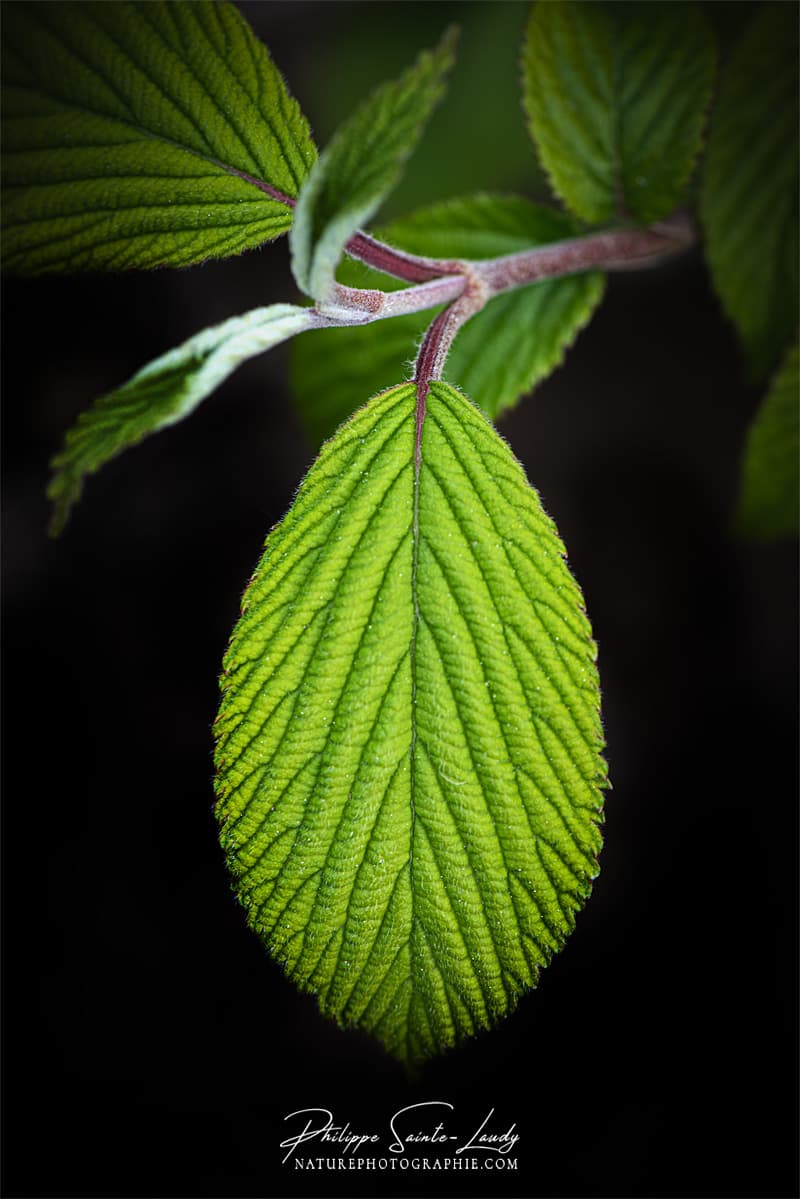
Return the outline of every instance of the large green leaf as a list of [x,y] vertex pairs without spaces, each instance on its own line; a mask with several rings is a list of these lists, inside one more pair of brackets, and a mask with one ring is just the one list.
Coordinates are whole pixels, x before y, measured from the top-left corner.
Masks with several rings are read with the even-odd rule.
[[28,274],[52,271],[188,265],[210,257],[224,257],[258,245],[290,228],[292,211],[279,197],[296,197],[316,155],[306,122],[267,53],[235,8],[228,3],[57,3],[10,3],[3,9],[3,250],[6,269]]
[[679,0],[607,4],[575,0],[540,0],[534,7],[527,30],[523,62],[524,101],[537,151],[554,189],[572,211],[589,222],[604,222],[616,215],[651,222],[669,213],[681,202],[697,153],[715,72],[715,44],[699,6]]
[[763,5],[722,70],[719,93],[711,124],[700,199],[707,254],[715,286],[726,311],[736,325],[745,344],[755,377],[764,377],[776,363],[787,342],[793,338],[798,324],[798,28],[796,5],[775,3]]
[[[603,277],[596,272],[545,281],[497,297],[459,332],[446,364],[446,378],[464,389],[491,419],[518,401],[562,361],[566,349],[592,314],[603,293]],[[293,384],[298,408],[309,434],[320,444],[363,400],[407,373],[421,334],[431,319],[430,311],[356,327],[321,331],[312,338],[300,337],[292,351]],[[503,255],[572,236],[577,229],[570,218],[517,197],[479,195],[430,206],[379,231],[381,238],[406,251],[432,257],[484,258]],[[341,280],[355,286],[399,287],[398,283],[354,263],[342,264]]]
[[800,525],[800,361],[796,345],[787,356],[751,426],[744,454],[742,489],[737,523],[741,531],[750,536],[772,538],[797,536]]
[[415,466],[416,387],[408,383],[384,392],[359,411],[324,448],[285,519],[270,535],[247,592],[225,661],[216,737],[217,793],[222,842],[250,923],[301,987],[318,992],[324,1013],[377,1034],[395,1056],[412,1061],[452,1045],[509,1012],[568,934],[596,873],[604,769],[594,646],[577,585],[567,569],[558,535],[509,449],[482,415],[448,384],[432,383],[422,433],[420,467]]
[[207,329],[145,366],[124,386],[99,398],[78,420],[67,436],[64,448],[52,461],[55,472],[47,493],[55,503],[51,531],[59,533],[71,509],[79,497],[85,476],[94,472],[119,453],[141,441],[145,437],[184,418],[246,359],[261,353],[313,324],[312,310],[284,304],[254,310]]
[[333,286],[335,272],[349,238],[373,213],[398,180],[403,163],[410,155],[430,114],[444,89],[443,76],[452,63],[455,31],[450,30],[433,52],[424,52],[413,67],[397,80],[382,86],[342,126],[313,169],[300,195],[291,236],[292,268],[299,287],[313,298],[325,299]]

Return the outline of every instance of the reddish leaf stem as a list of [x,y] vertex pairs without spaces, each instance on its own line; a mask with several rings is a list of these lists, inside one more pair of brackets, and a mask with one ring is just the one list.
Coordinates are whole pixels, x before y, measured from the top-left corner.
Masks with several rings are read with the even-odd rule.
[[[364,307],[374,314],[366,319],[377,319],[434,306],[458,297],[464,290],[466,278],[481,279],[483,304],[494,295],[547,278],[554,278],[593,269],[618,270],[652,266],[691,247],[697,241],[697,229],[687,213],[679,213],[646,228],[603,231],[537,247],[494,259],[471,261],[421,258],[392,248],[364,233],[358,232],[345,247],[348,253],[376,269],[418,285],[393,293],[370,292],[337,287],[336,306],[341,302],[343,307]],[[357,297],[385,295],[383,304],[373,299],[361,303]]]
[[456,262],[425,258],[407,253],[389,246],[362,232],[357,232],[348,242],[345,248],[349,255],[380,271],[410,282],[419,283],[439,278],[445,275],[462,274],[460,264]]
[[548,245],[490,260],[460,263],[464,284],[462,294],[433,320],[423,339],[415,365],[414,381],[416,385],[415,464],[418,472],[421,464],[422,433],[430,381],[441,378],[448,352],[457,333],[465,322],[483,308],[493,295],[546,278],[558,277],[593,268],[614,269],[656,262],[688,248],[697,237],[694,227],[687,215],[680,214],[648,229],[611,231]]
[[[547,278],[554,278],[592,269],[617,270],[655,264],[690,247],[697,239],[697,230],[688,214],[679,213],[646,228],[603,231],[483,261],[440,260],[416,256],[389,246],[359,230],[344,247],[349,255],[378,270],[415,285],[396,292],[350,288],[337,283],[328,302],[313,309],[316,327],[360,324],[450,303],[434,320],[423,338],[415,365],[416,403],[415,428],[415,467],[420,469],[422,436],[430,381],[441,378],[447,355],[457,332],[468,319],[482,309],[494,295]],[[275,188],[240,171],[232,171],[280,202],[294,209],[296,201]]]
[[[588,235],[473,264],[492,295],[545,278],[565,275],[589,269],[629,269],[652,264],[686,249],[698,239],[696,229],[688,213],[679,213],[643,229],[616,230]],[[348,255],[386,274],[416,284],[464,274],[464,263],[454,260],[435,259],[411,254],[387,245],[362,231],[357,231],[344,247]],[[293,209],[298,201],[269,184],[235,168],[224,167],[231,173],[243,179],[279,202]],[[431,307],[442,301],[432,299]],[[379,315],[395,315],[387,311]]]
[[461,295],[434,319],[423,338],[415,365],[414,380],[416,387],[415,444],[415,466],[418,473],[421,463],[422,433],[426,411],[427,398],[430,382],[441,378],[448,353],[456,334],[465,322],[482,309],[490,296],[488,288],[478,273],[472,268],[472,264],[462,263],[464,287]]
[[474,270],[486,284],[492,295],[546,278],[559,277],[591,269],[615,270],[654,264],[685,250],[696,241],[696,232],[690,218],[684,214],[677,215],[648,228],[607,231],[567,240],[472,264]]

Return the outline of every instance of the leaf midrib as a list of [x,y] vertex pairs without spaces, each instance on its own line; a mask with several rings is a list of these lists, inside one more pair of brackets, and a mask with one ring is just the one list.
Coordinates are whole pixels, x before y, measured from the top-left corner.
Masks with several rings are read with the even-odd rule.
[[[420,477],[422,466],[422,433],[424,426],[427,385],[423,389],[416,383],[416,400],[413,412],[415,431],[415,452],[412,460],[414,472],[412,530],[412,564],[411,581],[413,613],[410,659],[412,686],[411,709],[411,742],[409,752],[410,784],[410,807],[411,811],[408,866],[411,913],[409,935],[409,973],[411,988],[409,999],[409,1015],[416,988],[413,955],[413,932],[415,924],[415,894],[413,870],[414,844],[416,830],[415,775],[417,728],[416,702],[417,690],[417,641],[420,619],[418,588]],[[406,1058],[410,1062],[414,1057],[411,1041],[411,1018],[406,1020]],[[417,433],[418,411],[422,405],[423,416]],[[416,453],[417,443],[420,449]]]

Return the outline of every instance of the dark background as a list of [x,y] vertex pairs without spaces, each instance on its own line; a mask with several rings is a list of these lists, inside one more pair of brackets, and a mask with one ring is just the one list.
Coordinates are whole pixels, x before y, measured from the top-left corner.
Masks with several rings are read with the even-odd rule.
[[[46,538],[48,460],[81,407],[199,328],[256,305],[293,297],[286,243],[191,271],[9,282],[4,286],[4,641],[5,1191],[6,1196],[528,1195],[579,1196],[779,1196],[796,1194],[797,567],[795,546],[738,542],[730,533],[743,439],[758,400],[697,252],[661,270],[614,277],[601,310],[554,376],[500,424],[564,536],[598,639],[611,779],[601,877],[567,947],[505,1024],[428,1066],[414,1082],[367,1037],[330,1026],[266,956],[231,894],[211,812],[211,734],[218,668],[242,590],[268,529],[285,511],[314,452],[290,406],[286,347],[245,366],[187,421],[117,459],[92,480],[60,541]],[[454,18],[465,24],[454,108],[441,111],[389,212],[478,187],[543,194],[517,105],[515,58],[525,5],[244,5],[293,85],[322,142],[370,84],[400,68]],[[520,1132],[516,1174],[300,1174],[280,1165],[285,1115],[301,1107],[327,1107],[358,1130],[383,1132],[394,1110],[430,1098],[455,1104],[454,1129],[468,1134],[490,1109]],[[456,111],[472,102],[468,147]]]

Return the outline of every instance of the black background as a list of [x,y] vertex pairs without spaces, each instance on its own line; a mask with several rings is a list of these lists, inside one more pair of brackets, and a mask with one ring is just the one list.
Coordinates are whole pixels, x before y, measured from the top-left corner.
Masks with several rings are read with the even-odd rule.
[[[293,297],[286,243],[186,272],[7,282],[4,292],[4,632],[5,1194],[13,1196],[499,1195],[763,1196],[796,1194],[796,551],[791,545],[743,543],[730,536],[744,433],[758,401],[697,251],[660,270],[612,278],[602,309],[556,373],[500,425],[564,536],[598,639],[611,779],[601,874],[570,943],[508,1022],[428,1067],[413,1082],[366,1037],[330,1026],[269,960],[235,905],[216,838],[211,807],[211,733],[220,657],[266,531],[285,511],[314,452],[290,406],[285,348],[245,366],[189,420],[114,461],[93,479],[61,540],[46,538],[48,460],[81,407],[199,328],[254,305]],[[285,1115],[301,1107],[327,1107],[357,1130],[384,1133],[394,1110],[432,1098],[454,1103],[453,1130],[466,1135],[494,1107],[498,1126],[518,1125],[517,1173],[308,1175],[280,1164]],[[377,18],[379,6],[249,5],[248,12],[303,98],[355,19]],[[311,109],[317,131],[334,115]]]

